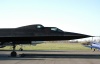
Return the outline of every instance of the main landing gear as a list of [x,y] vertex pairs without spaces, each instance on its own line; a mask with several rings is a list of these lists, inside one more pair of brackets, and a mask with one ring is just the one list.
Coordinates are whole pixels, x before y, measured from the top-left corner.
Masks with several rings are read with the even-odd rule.
[[10,55],[12,57],[16,57],[17,55],[16,51],[15,50],[16,47],[14,43],[13,45],[13,50]]

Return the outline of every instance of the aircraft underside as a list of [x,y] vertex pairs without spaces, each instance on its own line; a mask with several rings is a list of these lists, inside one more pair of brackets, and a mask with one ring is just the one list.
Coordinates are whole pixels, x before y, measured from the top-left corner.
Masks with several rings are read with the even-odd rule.
[[[6,42],[19,41],[50,41],[63,40],[70,40],[74,39],[85,38],[85,36],[38,36],[36,37],[0,37],[0,41]],[[87,36],[86,35],[86,37],[87,37]]]
[[36,37],[0,37],[0,41],[2,45],[6,43],[9,43],[10,41],[10,43],[13,47],[13,51],[11,52],[11,56],[14,57],[18,56],[17,55],[16,50],[15,52],[16,45],[21,44],[31,44],[31,41],[51,41],[64,40],[70,40],[75,39],[84,38],[86,36],[36,36],[38,37],[34,36]]

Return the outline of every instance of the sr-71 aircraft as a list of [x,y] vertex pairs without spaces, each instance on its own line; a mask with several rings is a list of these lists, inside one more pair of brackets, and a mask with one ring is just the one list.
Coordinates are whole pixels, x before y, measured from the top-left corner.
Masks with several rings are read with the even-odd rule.
[[35,24],[33,25],[29,25],[16,28],[8,28],[2,29],[4,28],[0,29],[0,44],[1,46],[5,44],[11,44],[13,47],[13,51],[11,52],[11,56],[14,57],[18,56],[17,55],[16,50],[15,52],[16,45],[21,44],[32,44],[32,41],[49,41],[64,40],[69,40],[82,38],[91,37],[90,35],[81,34],[77,33],[70,32],[66,32],[56,27],[44,27],[43,25],[39,24]]

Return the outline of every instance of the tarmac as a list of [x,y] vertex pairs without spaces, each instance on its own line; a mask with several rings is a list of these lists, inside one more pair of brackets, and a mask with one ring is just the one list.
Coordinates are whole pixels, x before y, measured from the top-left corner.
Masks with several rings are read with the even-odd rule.
[[10,55],[11,51],[0,51],[0,64],[100,64],[100,59],[99,61],[100,57],[100,51],[94,51],[96,52],[88,51],[46,51],[40,50],[42,51],[37,51],[33,50],[35,51],[17,51],[18,54],[17,57],[10,57]]

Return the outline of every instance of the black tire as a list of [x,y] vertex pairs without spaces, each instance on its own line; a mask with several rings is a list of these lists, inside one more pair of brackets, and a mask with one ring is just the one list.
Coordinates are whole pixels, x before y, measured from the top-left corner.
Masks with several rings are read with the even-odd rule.
[[18,50],[23,51],[23,49],[21,48]]
[[18,54],[14,51],[11,52],[11,57],[16,57],[17,55]]

